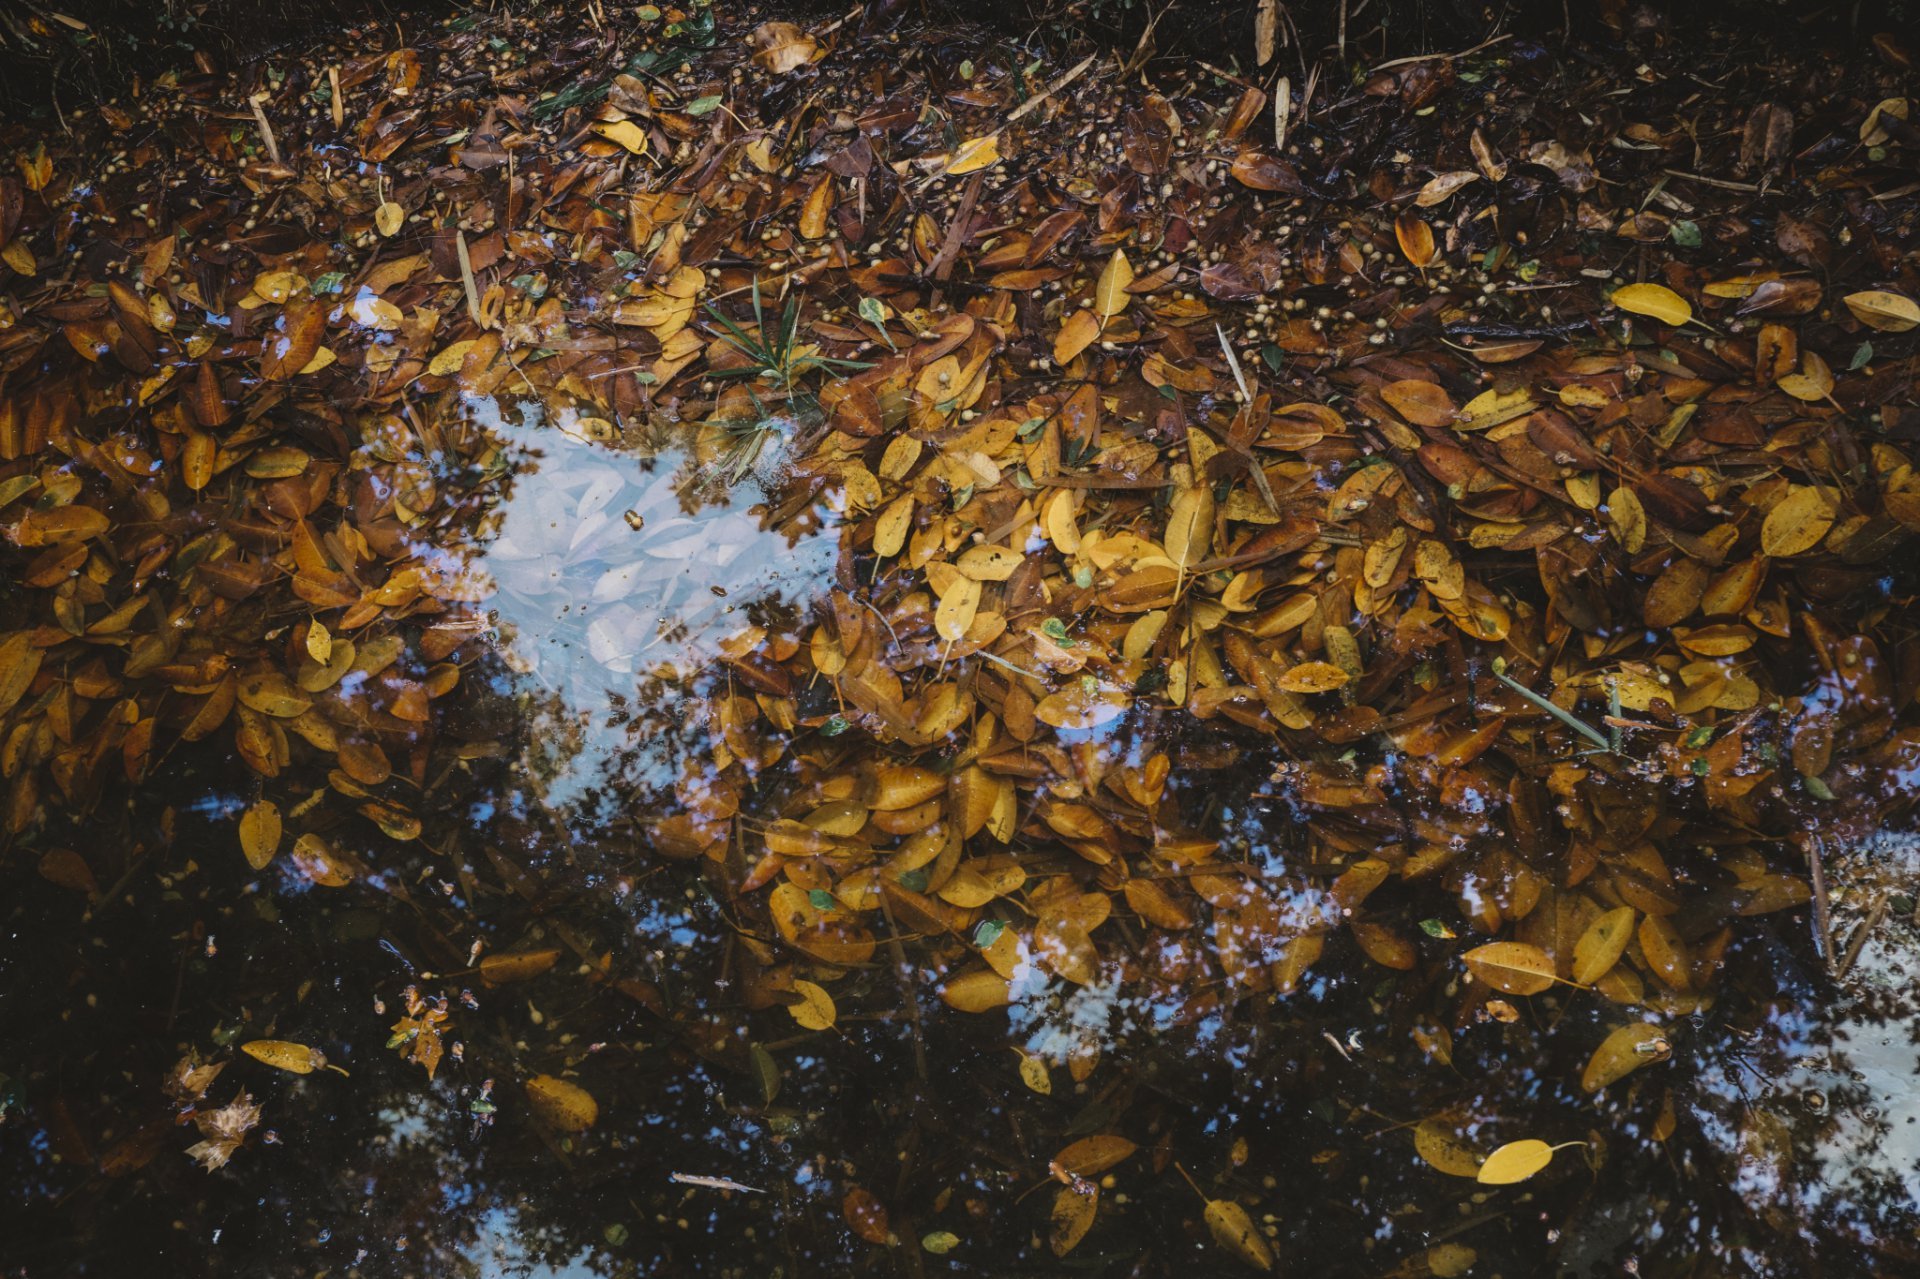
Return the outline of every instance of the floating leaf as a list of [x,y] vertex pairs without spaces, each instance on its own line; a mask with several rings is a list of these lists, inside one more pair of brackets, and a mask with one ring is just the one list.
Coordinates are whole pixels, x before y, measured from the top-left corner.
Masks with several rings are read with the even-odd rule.
[[304,1075],[325,1067],[327,1063],[325,1055],[318,1050],[302,1044],[277,1040],[252,1040],[240,1045],[241,1051],[256,1059],[281,1070]]
[[1551,956],[1536,946],[1514,942],[1497,942],[1483,945],[1467,952],[1461,958],[1476,978],[1505,993],[1525,996],[1537,994],[1550,988],[1556,980],[1555,966]]
[[1824,538],[1833,525],[1835,513],[1827,497],[1818,487],[1796,486],[1768,512],[1761,529],[1760,543],[1763,553],[1774,558],[1790,557],[1812,549]]
[[1599,1091],[1645,1065],[1664,1060],[1672,1053],[1669,1043],[1662,1029],[1648,1022],[1617,1028],[1596,1048],[1583,1071],[1581,1088],[1590,1092]]
[[1548,1166],[1552,1159],[1556,1148],[1536,1139],[1526,1139],[1502,1145],[1489,1154],[1480,1167],[1476,1178],[1482,1185],[1508,1185],[1527,1180]]
[[384,201],[376,209],[374,218],[376,230],[383,237],[390,238],[399,232],[405,221],[406,215],[405,210],[398,204],[391,201]]
[[1572,979],[1582,985],[1589,985],[1597,981],[1616,964],[1632,937],[1637,912],[1630,906],[1621,906],[1603,914],[1587,927],[1575,944],[1572,966]]
[[813,1030],[827,1030],[836,1023],[837,1011],[831,995],[818,984],[804,980],[794,980],[793,991],[800,996],[800,1001],[787,1006],[787,1011],[802,1028]]
[[1098,1186],[1087,1184],[1083,1188],[1073,1185],[1061,1186],[1056,1194],[1050,1216],[1049,1247],[1056,1257],[1064,1257],[1083,1239],[1095,1220],[1099,1195]]
[[1274,1254],[1268,1241],[1259,1231],[1247,1211],[1239,1203],[1229,1200],[1215,1199],[1207,1202],[1204,1213],[1205,1219],[1216,1241],[1248,1266],[1263,1272],[1270,1272],[1274,1265]]
[[261,870],[271,863],[278,849],[282,835],[282,820],[279,808],[273,801],[263,799],[250,806],[242,815],[238,824],[239,839],[244,856],[253,869]]
[[533,1114],[549,1126],[564,1133],[581,1133],[593,1128],[599,1116],[598,1102],[586,1090],[570,1082],[550,1075],[540,1074],[529,1079],[524,1086]]

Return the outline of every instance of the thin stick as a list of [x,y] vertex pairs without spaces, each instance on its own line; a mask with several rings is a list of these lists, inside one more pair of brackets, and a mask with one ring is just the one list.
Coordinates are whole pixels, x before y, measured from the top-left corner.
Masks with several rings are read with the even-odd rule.
[[1275,144],[1276,152],[1281,153],[1285,151],[1291,108],[1291,86],[1289,77],[1283,76],[1278,79],[1275,91],[1274,110]]
[[1506,33],[1488,40],[1469,49],[1455,53],[1416,55],[1393,59],[1379,64],[1372,68],[1370,74],[1394,67],[1433,60],[1451,61],[1468,57],[1491,46],[1512,38],[1512,33]]
[[1762,189],[1757,185],[1718,179],[1679,170],[1665,169],[1665,173],[1671,176],[1718,188],[1736,191],[1756,193]]
[[470,318],[475,325],[482,328],[486,327],[482,315],[477,287],[463,231],[456,229],[456,249]]
[[258,96],[251,96],[248,102],[268,155],[269,160],[276,165],[282,161],[276,140],[267,117],[262,107]]
[[1042,92],[1023,103],[1006,117],[1005,124],[1011,124],[1032,111],[1078,79],[1096,60],[1098,54],[1089,54],[1073,67],[1048,85]]
[[1841,961],[1835,974],[1836,978],[1843,978],[1847,976],[1873,932],[1887,912],[1889,899],[1883,894],[1875,902],[1866,920],[1858,927],[1850,940],[1846,954]]
[[329,66],[328,73],[331,92],[330,104],[332,121],[336,130],[344,126],[344,110],[343,93],[340,81],[338,66]]
[[1805,851],[1809,862],[1816,950],[1826,963],[1830,972],[1834,970],[1835,961],[1828,891],[1821,849],[1821,838],[1812,835],[1805,841]]

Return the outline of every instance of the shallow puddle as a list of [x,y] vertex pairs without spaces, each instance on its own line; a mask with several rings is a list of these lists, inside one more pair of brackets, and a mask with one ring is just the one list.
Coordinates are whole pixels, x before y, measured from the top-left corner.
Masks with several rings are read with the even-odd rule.
[[483,16],[158,84],[82,118],[76,142],[14,130],[0,204],[9,322],[0,332],[0,1275],[833,1275],[1880,1276],[1920,1268],[1916,588],[1911,217],[1898,40],[1869,63],[1791,52],[1792,110],[1749,83],[1712,91],[1685,50],[1613,32],[1574,57],[1510,36],[1460,58],[1350,66],[1359,91],[1330,100],[1204,65],[1078,66],[980,31],[783,22],[703,4],[690,11]]

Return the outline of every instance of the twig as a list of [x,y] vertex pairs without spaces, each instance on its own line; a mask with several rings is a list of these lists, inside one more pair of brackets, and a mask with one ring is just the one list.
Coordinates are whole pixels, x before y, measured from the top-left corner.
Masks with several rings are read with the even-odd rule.
[[261,105],[259,94],[248,97],[248,102],[268,155],[269,160],[276,165],[282,161],[276,140],[267,117]]
[[1826,879],[1821,851],[1821,839],[1817,836],[1808,836],[1805,841],[1805,851],[1809,862],[1816,950],[1826,964],[1830,973],[1834,972],[1834,955],[1830,908]]
[[1370,75],[1389,68],[1432,60],[1452,61],[1468,57],[1496,44],[1512,38],[1512,33],[1509,32],[1483,42],[1469,49],[1457,53],[1415,55],[1393,59],[1377,65],[1370,70]]
[[1007,115],[1004,125],[1013,123],[1032,111],[1078,79],[1096,59],[1098,55],[1090,53],[1072,68],[1046,86],[1041,93],[1030,98]]
[[1757,185],[1714,178],[1674,169],[1665,169],[1665,173],[1671,176],[1718,188],[1743,192],[1758,193],[1762,189]]
[[463,230],[456,229],[456,251],[466,298],[469,317],[476,326],[484,329],[486,325],[483,319],[477,287]]
[[329,66],[328,73],[331,95],[330,100],[331,116],[334,128],[339,129],[344,126],[344,104],[338,66]]
[[1850,971],[1871,935],[1887,912],[1889,900],[1887,896],[1883,895],[1876,899],[1867,918],[1855,931],[1849,942],[1847,952],[1841,961],[1835,974],[1836,979],[1844,979]]

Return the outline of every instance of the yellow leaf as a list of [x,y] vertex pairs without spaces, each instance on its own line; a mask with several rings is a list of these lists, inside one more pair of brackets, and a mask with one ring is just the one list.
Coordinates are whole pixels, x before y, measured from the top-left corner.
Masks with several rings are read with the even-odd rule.
[[1431,227],[1424,220],[1409,212],[1399,216],[1395,223],[1396,238],[1404,255],[1412,266],[1423,269],[1431,265],[1437,258],[1437,247]]
[[1083,730],[1101,726],[1118,717],[1126,708],[1128,700],[1122,692],[1102,688],[1088,680],[1078,680],[1058,692],[1050,694],[1039,702],[1034,713],[1040,721],[1058,729]]
[[954,152],[945,171],[949,175],[961,175],[985,168],[999,161],[1000,157],[998,136],[991,135],[964,141]]
[[1476,1178],[1482,1185],[1509,1185],[1529,1179],[1547,1166],[1552,1160],[1555,1148],[1537,1139],[1525,1139],[1503,1145],[1492,1152],[1481,1166]]
[[1599,1091],[1645,1065],[1666,1060],[1671,1053],[1671,1047],[1661,1028],[1648,1022],[1617,1028],[1598,1046],[1586,1065],[1582,1078],[1582,1088],[1590,1092]]
[[981,1013],[1010,1004],[1009,980],[990,969],[979,969],[959,976],[947,982],[941,989],[941,999],[959,1012]]
[[0,642],[0,715],[10,710],[30,688],[43,662],[44,651],[32,643],[31,633],[27,631],[15,631]]
[[562,1079],[542,1074],[528,1080],[525,1087],[529,1102],[536,1116],[553,1128],[568,1133],[582,1133],[593,1127],[598,1118],[598,1103],[585,1089]]
[[30,248],[23,240],[17,238],[8,242],[0,253],[0,260],[20,275],[31,277],[37,275],[38,269],[37,262]]
[[1121,249],[1116,248],[1100,277],[1096,287],[1095,308],[1102,320],[1118,315],[1125,310],[1131,298],[1126,291],[1135,278],[1134,270]]
[[263,869],[273,860],[282,836],[282,821],[280,811],[274,802],[262,799],[249,807],[239,820],[239,837],[243,854],[255,871]]
[[1063,1257],[1079,1243],[1091,1227],[1097,1213],[1098,1187],[1088,1183],[1083,1190],[1073,1185],[1062,1186],[1057,1194],[1052,1208],[1049,1235],[1049,1247],[1055,1256]]
[[389,238],[396,234],[404,223],[406,215],[404,209],[393,201],[383,201],[376,210],[374,219],[376,229],[381,236]]
[[375,330],[388,331],[400,328],[405,318],[399,308],[370,292],[364,290],[349,306],[349,314],[355,322]]
[[300,291],[306,288],[308,283],[304,276],[287,269],[260,273],[255,279],[252,286],[254,293],[269,302],[284,303]]
[[1063,366],[1069,363],[1096,340],[1101,330],[1101,322],[1092,310],[1081,309],[1068,318],[1055,340],[1053,351],[1055,362]]
[[480,976],[489,986],[530,979],[551,969],[561,954],[556,947],[538,950],[506,953],[486,956],[479,964]]
[[831,995],[823,988],[814,982],[803,980],[794,980],[793,989],[800,997],[800,1002],[786,1006],[791,1017],[803,1028],[813,1030],[827,1030],[835,1024],[837,1017],[837,1010]]
[[1802,352],[1799,371],[1779,377],[1774,384],[1783,392],[1802,401],[1811,402],[1825,399],[1833,389],[1834,379],[1829,366],[1817,353],[1809,350]]
[[1573,980],[1582,985],[1590,985],[1606,974],[1618,960],[1632,937],[1636,913],[1632,906],[1622,906],[1602,914],[1586,929],[1575,944],[1572,968]]
[[1268,1273],[1273,1269],[1274,1257],[1271,1247],[1243,1207],[1233,1200],[1208,1200],[1204,1213],[1205,1219],[1216,1241],[1250,1267]]
[[1761,529],[1760,542],[1763,553],[1771,557],[1788,557],[1802,553],[1817,545],[1834,523],[1835,513],[1826,496],[1815,486],[1796,486],[1768,512]]
[[631,120],[597,121],[592,127],[596,134],[617,144],[631,154],[638,156],[646,154],[649,145],[647,134]]
[[253,1040],[239,1046],[243,1052],[275,1068],[298,1074],[308,1074],[326,1065],[326,1058],[320,1051],[298,1043],[274,1040]]
[[935,630],[940,639],[949,642],[957,642],[965,637],[975,617],[982,594],[981,583],[971,578],[956,577],[954,583],[940,598],[935,614]]
[[1051,1094],[1051,1077],[1045,1059],[1038,1056],[1021,1052],[1018,1070],[1022,1083],[1032,1092],[1045,1096]]
[[1281,674],[1276,682],[1276,686],[1284,691],[1292,693],[1320,693],[1336,690],[1350,682],[1351,676],[1345,671],[1329,662],[1319,661],[1309,661],[1296,666]]
[[1455,421],[1458,411],[1444,389],[1431,382],[1415,379],[1395,381],[1382,387],[1380,393],[1383,400],[1404,418],[1417,425],[1431,427],[1447,426]]
[[1538,994],[1555,984],[1555,968],[1552,958],[1538,947],[1516,942],[1497,942],[1481,946],[1465,953],[1462,957],[1470,971],[1480,980],[1502,992],[1517,995]]
[[1645,545],[1647,534],[1647,519],[1644,507],[1635,491],[1624,485],[1612,491],[1607,503],[1608,520],[1616,540],[1628,554],[1638,553]]
[[913,522],[914,498],[910,495],[903,495],[888,505],[876,520],[873,541],[873,549],[876,555],[885,558],[898,554],[904,545]]
[[1670,325],[1683,325],[1692,319],[1691,305],[1672,289],[1657,284],[1639,283],[1625,286],[1612,294],[1611,301],[1622,309],[1636,314],[1648,316]]
[[812,36],[794,24],[783,21],[768,21],[756,28],[749,39],[754,49],[753,60],[776,75],[785,74],[805,65],[812,60],[818,49],[818,44]]
[[465,339],[450,344],[432,358],[426,372],[432,376],[450,376],[460,370],[468,354],[477,343],[477,339]]
[[317,619],[310,620],[305,642],[305,646],[308,654],[315,663],[324,666],[328,663],[332,650],[332,637],[326,626]]
[[1890,332],[1904,332],[1920,326],[1920,306],[1905,296],[1883,291],[1865,291],[1847,295],[1841,299],[1855,317],[1863,324],[1876,330]]
[[1073,1142],[1056,1153],[1053,1161],[1074,1175],[1085,1177],[1097,1176],[1130,1157],[1137,1149],[1137,1143],[1115,1134],[1097,1134]]
[[1214,528],[1215,506],[1211,487],[1203,485],[1180,489],[1170,505],[1165,541],[1168,556],[1180,571],[1187,572],[1208,557]]
[[1477,1176],[1483,1158],[1464,1141],[1451,1125],[1436,1118],[1427,1118],[1415,1126],[1413,1136],[1416,1151],[1424,1161],[1437,1170],[1452,1176],[1471,1178]]

